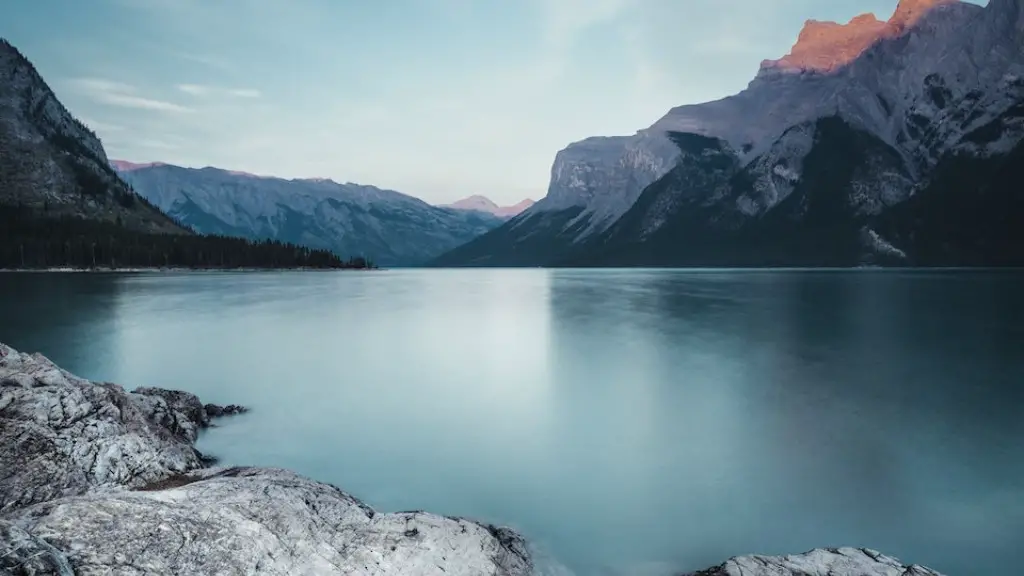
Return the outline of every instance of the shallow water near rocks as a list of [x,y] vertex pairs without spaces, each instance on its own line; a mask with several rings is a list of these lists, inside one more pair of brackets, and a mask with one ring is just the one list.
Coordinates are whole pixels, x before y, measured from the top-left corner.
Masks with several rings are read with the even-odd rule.
[[995,576],[1018,564],[1024,535],[1024,274],[1014,272],[537,270],[400,270],[365,273],[0,274],[0,340],[21,350],[41,352],[78,375],[125,385],[192,390],[207,402],[247,404],[253,412],[226,420],[201,438],[200,448],[227,463],[281,466],[337,485],[384,511],[423,509],[514,526],[534,543],[548,571],[572,574],[666,574],[714,565],[735,554],[793,553],[820,546],[866,546],[955,575]]

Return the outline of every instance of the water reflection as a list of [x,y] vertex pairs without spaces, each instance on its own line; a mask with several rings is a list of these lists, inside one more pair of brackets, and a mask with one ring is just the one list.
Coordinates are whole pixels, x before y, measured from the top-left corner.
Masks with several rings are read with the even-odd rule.
[[423,508],[513,525],[580,575],[662,573],[705,567],[733,554],[794,552],[825,545],[865,545],[954,574],[1000,575],[1024,542],[1024,464],[1018,449],[1024,438],[1022,275],[981,273],[500,270],[408,271],[366,274],[0,275],[0,339],[22,348],[43,350],[76,371],[133,386],[145,384],[190,389],[212,402],[247,402],[255,410],[202,438],[202,448],[232,463],[284,466],[335,483],[385,510]]
[[21,351],[42,352],[59,365],[68,367],[85,377],[103,379],[109,377],[106,368],[124,353],[118,346],[114,308],[122,293],[120,276],[103,274],[78,274],[72,279],[66,274],[0,272],[0,341]]

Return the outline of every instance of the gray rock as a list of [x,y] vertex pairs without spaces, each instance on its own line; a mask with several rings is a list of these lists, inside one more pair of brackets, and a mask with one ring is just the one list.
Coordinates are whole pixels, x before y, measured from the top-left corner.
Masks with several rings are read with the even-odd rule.
[[64,554],[45,541],[4,520],[0,520],[0,574],[15,576],[56,575],[65,576],[74,576],[69,561]]
[[169,404],[162,395],[130,394],[118,385],[106,383],[98,384],[77,377],[59,368],[43,356],[23,354],[0,343],[0,399],[0,512],[64,496],[81,494],[93,488],[140,486],[174,474],[180,474],[202,467],[201,456],[192,445],[203,422],[180,410],[184,404]]
[[917,565],[906,565],[896,559],[868,549],[850,548],[817,549],[798,555],[774,556],[764,556],[756,555],[736,557],[719,566],[682,576],[943,576],[937,572]]
[[523,539],[511,531],[489,527],[468,520],[443,517],[423,512],[380,514],[337,488],[278,469],[224,468],[204,470],[158,486],[156,490],[124,491],[66,498],[21,510],[9,517],[26,532],[38,535],[66,553],[78,576],[100,575],[209,574],[229,575],[363,574],[530,575],[533,567]]
[[113,384],[91,382],[68,373],[40,355],[23,354],[0,343],[0,574],[152,575],[171,574],[433,574],[521,576],[533,573],[533,566],[523,538],[511,530],[422,512],[381,514],[337,488],[278,469],[238,468],[203,469],[205,461],[192,444],[213,416],[243,413],[244,407],[203,405],[194,394],[145,387],[130,393]]

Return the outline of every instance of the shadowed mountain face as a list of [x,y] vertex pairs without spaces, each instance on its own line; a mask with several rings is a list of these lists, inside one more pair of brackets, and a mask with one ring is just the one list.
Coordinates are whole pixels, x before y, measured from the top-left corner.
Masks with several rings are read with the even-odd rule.
[[380,265],[397,266],[422,264],[498,226],[502,220],[492,214],[431,206],[420,200],[397,192],[367,186],[316,179],[286,180],[212,168],[192,169],[157,163],[143,165],[114,161],[122,176],[138,193],[180,221],[199,232],[259,239],[267,238],[331,250],[345,257],[364,256]]
[[181,233],[186,232],[168,217],[133,193],[110,167],[102,145],[94,133],[73,117],[61,103],[30,62],[15,47],[0,39],[0,204],[18,206],[53,216],[71,215],[93,220],[118,222],[135,231]]
[[1024,0],[992,0],[984,7],[952,0],[902,0],[888,22],[864,14],[845,24],[809,21],[789,55],[766,62],[745,91],[718,101],[675,108],[649,128],[627,137],[591,138],[571,145],[556,155],[548,195],[529,210],[490,233],[436,260],[439,265],[661,265],[708,266],[1024,264],[1024,253],[1015,230],[1022,221],[1017,206],[1024,191],[1012,175],[1024,129]]

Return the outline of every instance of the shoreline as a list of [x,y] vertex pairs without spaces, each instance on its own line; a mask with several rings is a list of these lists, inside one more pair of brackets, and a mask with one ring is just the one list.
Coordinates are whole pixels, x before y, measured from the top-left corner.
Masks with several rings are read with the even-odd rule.
[[366,272],[384,270],[379,268],[326,268],[304,267],[260,268],[198,268],[176,267],[130,268],[106,268],[100,267],[92,268],[52,267],[50,268],[0,268],[0,273],[94,273],[98,274],[109,273],[178,273],[182,272],[195,273],[236,272],[261,272],[282,271],[297,272]]
[[[513,529],[468,519],[423,512],[380,512],[337,487],[281,468],[212,465],[215,459],[196,450],[195,441],[214,419],[248,411],[242,406],[205,404],[191,392],[142,387],[129,391],[119,385],[79,378],[39,354],[25,354],[0,343],[0,469],[12,471],[0,481],[0,573],[53,574],[261,574],[280,576],[293,574],[399,576],[534,576],[539,572],[525,538]],[[835,576],[943,576],[937,572],[864,548],[821,548],[786,556],[742,555],[698,572],[675,572],[683,576],[796,576],[814,573]]]

